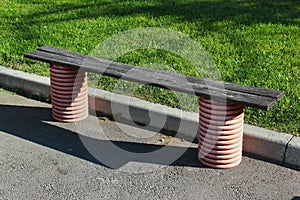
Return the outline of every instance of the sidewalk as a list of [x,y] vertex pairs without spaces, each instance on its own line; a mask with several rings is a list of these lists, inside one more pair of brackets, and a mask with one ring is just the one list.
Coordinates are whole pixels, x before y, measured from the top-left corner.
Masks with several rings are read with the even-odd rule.
[[[0,93],[0,179],[0,196],[4,199],[122,199],[257,199],[292,199],[300,196],[300,172],[270,163],[250,158],[244,156],[242,162],[238,167],[227,170],[218,170],[206,168],[197,161],[197,145],[161,134],[124,125],[113,122],[102,116],[99,121],[96,117],[90,116],[84,123],[72,124],[56,123],[51,117],[51,105],[32,100],[16,95]],[[177,153],[183,149],[185,153],[171,164],[167,161],[171,154],[155,158],[145,159],[141,154],[161,149],[171,153]],[[134,152],[137,157],[119,157],[113,149],[106,149],[112,139],[114,144],[127,152]],[[92,150],[88,151],[89,144],[100,149],[104,156],[102,161],[91,155]],[[94,135],[99,132],[100,127],[105,134],[105,138]],[[142,132],[149,137],[134,137]],[[92,126],[92,122],[97,122],[98,126]],[[168,146],[160,146],[165,143]]]

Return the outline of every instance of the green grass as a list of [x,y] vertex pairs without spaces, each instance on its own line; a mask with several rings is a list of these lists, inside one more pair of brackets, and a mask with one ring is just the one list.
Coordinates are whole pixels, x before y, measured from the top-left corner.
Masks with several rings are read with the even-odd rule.
[[[257,0],[213,0],[209,1],[199,0],[163,1],[159,0],[135,1],[118,0],[114,1],[105,0],[101,1],[57,0],[46,1],[28,0],[0,0],[0,64],[17,69],[42,75],[50,75],[46,64],[23,58],[23,54],[43,45],[47,45],[59,47],[88,54],[101,42],[120,32],[136,28],[151,27],[160,27],[179,32],[188,36],[202,46],[215,63],[223,81],[286,91],[286,97],[276,104],[272,110],[268,112],[246,108],[246,122],[260,126],[297,135],[300,133],[300,51],[300,2],[295,0],[275,0],[271,1]],[[191,63],[184,58],[167,51],[152,49],[140,49],[121,56],[115,60],[131,64],[147,66],[158,63],[161,68],[184,74],[196,76],[203,76],[198,69],[191,67]],[[108,78],[93,79],[96,75],[90,75],[91,83],[104,89],[129,93],[151,101],[163,103],[175,107],[191,110],[195,109],[195,98],[185,97],[179,100],[173,92],[151,87],[141,87],[133,91],[128,91],[128,83],[117,83],[118,81]]]
[[0,92],[14,95],[15,94],[17,93],[14,91],[2,88],[0,88]]

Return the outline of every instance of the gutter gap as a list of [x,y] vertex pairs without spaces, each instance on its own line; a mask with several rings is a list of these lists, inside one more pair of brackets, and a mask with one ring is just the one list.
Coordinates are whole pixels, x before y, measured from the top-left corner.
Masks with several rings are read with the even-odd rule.
[[295,136],[292,136],[287,143],[285,147],[284,155],[283,156],[283,165],[285,166],[286,155],[289,143],[290,143]]

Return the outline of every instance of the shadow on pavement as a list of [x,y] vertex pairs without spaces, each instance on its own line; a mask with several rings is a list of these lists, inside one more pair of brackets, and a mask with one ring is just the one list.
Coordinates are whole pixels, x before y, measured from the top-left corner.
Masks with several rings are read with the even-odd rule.
[[[179,166],[204,167],[197,161],[197,149],[193,148],[169,146],[164,146],[140,143],[119,141],[100,140],[79,135],[75,132],[47,123],[48,122],[53,122],[50,108],[4,105],[0,105],[0,130],[4,132],[18,137],[44,146],[94,163],[99,164],[111,168],[118,168],[131,161],[154,164]],[[98,148],[97,151],[102,152],[105,159],[110,160],[111,164],[107,165],[106,162],[100,162],[101,159],[96,159],[86,148],[82,141],[83,140]],[[129,156],[125,157],[117,154],[111,148],[112,143],[123,149],[132,153],[132,155],[141,155],[139,156]],[[161,154],[154,154],[155,156],[142,157],[144,152],[154,152],[162,148],[163,147],[165,155]],[[180,157],[173,162],[169,162],[168,156],[181,152]]]

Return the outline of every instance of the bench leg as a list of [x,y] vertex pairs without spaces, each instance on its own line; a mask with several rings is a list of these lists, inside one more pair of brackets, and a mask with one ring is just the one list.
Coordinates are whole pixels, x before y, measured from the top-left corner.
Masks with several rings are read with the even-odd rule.
[[231,103],[224,103],[206,99],[200,96],[199,101],[199,120],[198,135],[199,133],[198,142],[198,158],[201,163],[209,167],[216,168],[231,168],[236,166],[240,164],[242,157],[243,123],[244,125],[244,110],[242,106]]
[[62,122],[74,122],[79,121],[85,119],[88,115],[88,97],[87,80],[87,76],[86,72],[82,72],[78,70],[68,68],[62,66],[50,65],[51,94],[52,102],[52,115],[55,120]]

